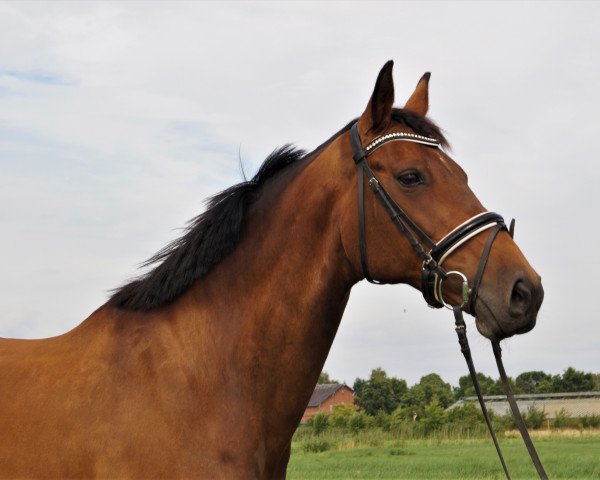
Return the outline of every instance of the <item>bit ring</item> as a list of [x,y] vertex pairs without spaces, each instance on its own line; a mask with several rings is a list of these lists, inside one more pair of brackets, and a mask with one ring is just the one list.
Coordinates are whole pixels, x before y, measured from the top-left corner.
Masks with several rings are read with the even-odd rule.
[[[445,278],[439,278],[438,282],[438,298],[444,307],[452,310],[456,307],[462,308],[469,303],[469,299],[471,291],[469,286],[467,277],[461,272],[457,271],[448,271]],[[462,303],[459,305],[452,305],[444,300],[442,289],[444,280],[448,279],[451,275],[458,276],[462,281]]]

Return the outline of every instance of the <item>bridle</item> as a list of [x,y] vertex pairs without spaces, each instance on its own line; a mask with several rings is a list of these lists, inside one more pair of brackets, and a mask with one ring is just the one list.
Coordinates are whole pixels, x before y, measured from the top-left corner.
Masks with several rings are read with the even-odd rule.
[[[366,248],[364,198],[364,183],[363,176],[366,175],[370,187],[385,208],[394,224],[408,239],[411,245],[423,261],[422,272],[421,291],[426,301],[431,307],[438,308],[444,306],[450,309],[455,307],[444,300],[443,293],[443,283],[451,276],[457,276],[462,282],[462,302],[459,306],[473,313],[475,301],[485,266],[494,240],[499,231],[507,229],[502,216],[493,212],[484,212],[477,214],[448,233],[436,243],[410,218],[390,195],[375,175],[367,163],[366,158],[383,145],[396,141],[404,141],[422,144],[430,147],[439,148],[441,142],[432,138],[405,132],[395,132],[377,137],[363,148],[358,132],[358,124],[354,123],[350,132],[353,151],[353,157],[358,169],[358,209],[360,261],[364,276],[369,282],[377,284],[383,283],[373,279],[369,273]],[[473,285],[469,286],[466,275],[458,271],[446,271],[441,264],[457,249],[478,234],[489,229],[491,229]]]
[[[433,148],[440,148],[441,144],[437,139],[406,132],[394,132],[379,136],[363,147],[358,131],[358,122],[354,122],[350,130],[350,136],[353,153],[353,158],[358,170],[358,219],[360,263],[365,279],[371,283],[378,284],[384,283],[371,277],[368,267],[365,230],[364,175],[371,189],[384,208],[399,231],[406,236],[412,247],[422,260],[421,291],[428,305],[434,308],[446,307],[454,311],[455,326],[462,352],[465,357],[476,393],[487,425],[506,476],[510,478],[481,393],[468,342],[463,314],[464,310],[475,316],[475,304],[483,275],[494,241],[500,231],[507,230],[512,238],[514,231],[514,221],[507,227],[502,216],[493,212],[482,212],[472,217],[449,232],[436,243],[406,213],[391,196],[372,171],[367,162],[367,157],[385,144],[396,141],[403,141],[421,144]],[[489,232],[475,275],[471,284],[465,274],[457,270],[446,271],[441,265],[453,252],[479,234],[488,230]],[[541,479],[548,479],[527,431],[525,424],[519,411],[502,363],[500,343],[493,340],[492,345],[498,367],[508,401],[524,441]],[[462,283],[460,304],[452,305],[443,298],[443,283],[452,276],[459,278]]]

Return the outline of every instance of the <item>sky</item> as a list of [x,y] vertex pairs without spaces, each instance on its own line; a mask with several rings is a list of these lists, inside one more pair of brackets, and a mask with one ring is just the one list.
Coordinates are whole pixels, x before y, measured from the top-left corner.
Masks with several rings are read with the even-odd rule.
[[[238,158],[250,176],[274,148],[289,142],[310,151],[365,109],[380,67],[393,58],[397,105],[404,104],[423,72],[430,71],[430,116],[444,129],[452,145],[452,156],[468,173],[471,187],[488,209],[517,219],[516,241],[542,278],[546,297],[533,332],[504,341],[505,363],[510,375],[536,369],[558,374],[569,366],[600,373],[600,323],[594,301],[600,290],[600,263],[595,252],[600,239],[597,211],[600,169],[596,162],[600,97],[600,2],[296,2],[101,2],[0,2],[0,337],[41,338],[61,334],[75,327],[108,298],[109,291],[135,275],[139,264],[180,234],[187,221],[203,210],[205,198],[241,180]],[[333,378],[352,384],[356,377],[366,378],[376,366],[413,384],[432,371],[454,385],[467,371],[454,335],[452,314],[428,308],[418,291],[406,286],[375,286],[362,282],[355,286],[325,367]],[[478,370],[497,378],[491,347],[468,320],[472,350]]]

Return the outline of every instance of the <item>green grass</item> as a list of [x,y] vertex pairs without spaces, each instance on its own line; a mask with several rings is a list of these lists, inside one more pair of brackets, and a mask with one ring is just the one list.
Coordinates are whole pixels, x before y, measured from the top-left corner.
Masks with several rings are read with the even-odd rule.
[[[423,440],[374,440],[374,446],[347,447],[353,442],[341,442],[339,437],[327,451],[316,453],[305,450],[301,441],[294,441],[288,471],[288,479],[503,479],[504,475],[491,441],[483,438],[462,440],[441,439]],[[564,438],[556,437],[533,439],[549,478],[580,479],[600,479],[600,435],[576,438]],[[521,439],[506,438],[499,440],[512,478],[517,479],[538,478]]]

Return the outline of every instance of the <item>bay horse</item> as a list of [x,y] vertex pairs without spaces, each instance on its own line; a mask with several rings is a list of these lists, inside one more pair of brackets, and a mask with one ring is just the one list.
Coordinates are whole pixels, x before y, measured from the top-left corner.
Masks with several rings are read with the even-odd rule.
[[[439,128],[427,117],[429,73],[422,77],[403,108],[395,108],[391,60],[380,72],[364,113],[308,154],[288,146],[273,151],[254,177],[213,196],[206,211],[194,219],[183,236],[150,258],[147,273],[114,291],[110,299],[73,330],[60,336],[39,340],[0,339],[0,478],[179,478],[285,478],[292,437],[321,371],[341,319],[353,285],[365,278],[361,252],[366,255],[370,277],[384,283],[405,283],[420,289],[423,263],[407,236],[398,233],[381,203],[368,189],[364,192],[363,219],[357,222],[357,175],[350,135],[352,124],[364,144],[389,135],[414,141],[391,141],[371,154],[367,163],[391,197],[431,239],[440,239],[456,226],[486,211],[468,186],[466,173],[443,150],[447,143]],[[543,295],[541,281],[505,229],[500,231],[492,249],[474,308],[479,333],[496,340],[527,331],[534,326]],[[473,279],[486,237],[480,232],[454,251],[444,263]],[[460,290],[449,281],[443,290],[445,303],[461,304]],[[417,139],[426,138],[442,147],[436,148]],[[361,222],[365,237],[359,242]]]

